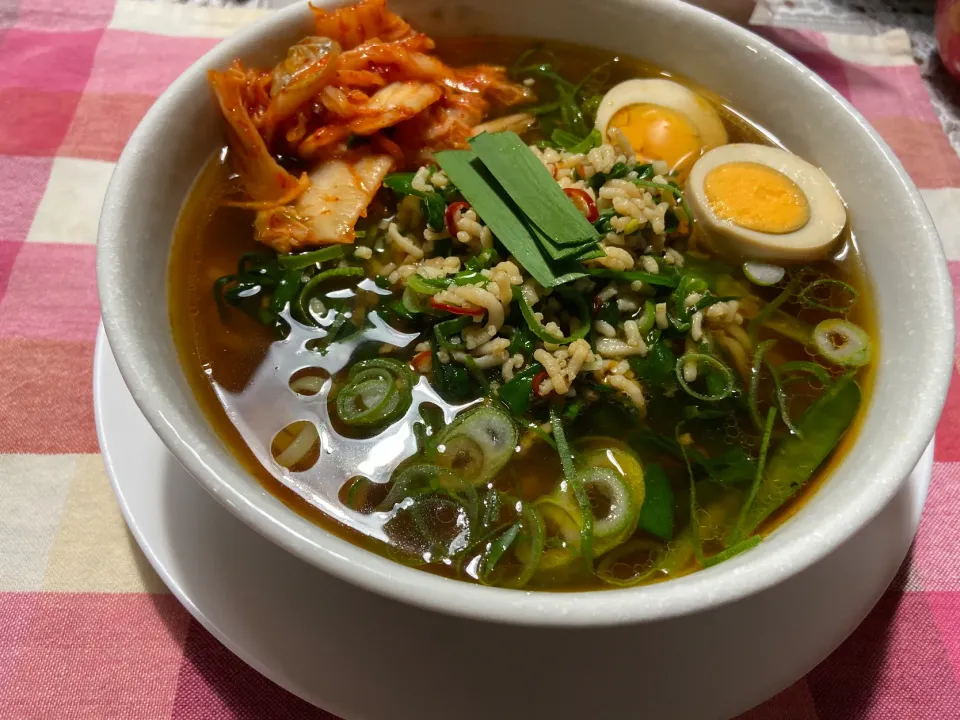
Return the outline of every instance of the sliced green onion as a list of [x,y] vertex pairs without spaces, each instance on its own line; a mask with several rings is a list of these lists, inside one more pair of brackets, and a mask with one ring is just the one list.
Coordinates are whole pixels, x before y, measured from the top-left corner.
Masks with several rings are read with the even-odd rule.
[[579,327],[568,335],[558,337],[548,332],[536,317],[531,307],[518,287],[513,288],[513,297],[520,307],[521,313],[529,328],[536,336],[545,342],[561,345],[568,344],[587,336],[591,329],[590,312],[584,298],[577,293],[564,297],[577,306],[580,323]]
[[769,446],[776,414],[775,409],[771,407],[768,411],[765,423],[762,428],[763,433],[760,453],[753,482],[747,498],[742,507],[735,525],[728,539],[728,546],[735,546],[742,539],[742,529],[751,508],[754,502],[763,479]]
[[308,252],[297,254],[280,255],[277,259],[280,265],[289,270],[303,270],[327,261],[339,258],[343,256],[345,251],[345,246],[341,244],[338,244]]
[[356,512],[367,514],[375,510],[376,502],[370,497],[385,489],[381,484],[372,482],[369,478],[357,475],[346,482],[339,492],[339,496],[346,507]]
[[407,497],[418,488],[428,487],[438,474],[445,471],[431,464],[419,464],[409,465],[399,472],[386,496],[377,507],[377,511],[384,512],[392,510],[396,505]]
[[438,279],[426,278],[418,273],[414,273],[407,278],[407,287],[420,294],[431,296],[450,285],[450,280],[446,278]]
[[661,543],[644,538],[638,538],[615,548],[603,556],[598,564],[596,574],[603,581],[618,587],[628,587],[636,585],[650,578],[661,569],[660,565],[664,555],[664,548]]
[[561,419],[555,407],[551,405],[550,412],[550,419],[553,430],[553,434],[564,475],[564,481],[579,506],[581,525],[581,533],[580,552],[588,566],[592,568],[592,553],[594,529],[594,520],[589,498],[582,482],[575,472],[573,462],[573,457],[565,435]]
[[689,484],[689,509],[692,549],[697,560],[702,565],[704,561],[703,546],[697,512],[698,508],[696,498],[695,480],[692,466],[685,446],[680,440],[682,422],[675,427],[675,440],[681,452],[686,467]]
[[387,358],[377,358],[356,363],[351,369],[347,383],[338,391],[335,401],[338,417],[346,424],[356,426],[375,426],[394,421],[406,412],[412,400],[412,387],[415,382],[415,376],[407,366],[399,361]]
[[422,294],[417,292],[409,285],[405,288],[401,298],[401,305],[406,312],[413,315],[428,313],[432,310],[430,303],[433,294]]
[[645,301],[642,314],[635,319],[641,336],[645,336],[652,330],[655,323],[655,304],[650,300]]
[[475,488],[453,472],[429,463],[418,463],[405,467],[400,471],[387,494],[376,509],[382,512],[390,511],[407,497],[425,493],[437,493],[449,496],[463,506],[471,522],[477,522],[479,503]]
[[287,306],[297,295],[303,275],[302,271],[298,269],[286,269],[274,291],[270,305],[270,311],[275,315],[283,311]]
[[785,274],[785,269],[781,266],[770,264],[755,262],[745,262],[742,267],[743,272],[749,281],[756,285],[763,287],[767,287],[775,285],[782,280]]
[[464,316],[440,322],[434,325],[433,329],[433,333],[438,345],[446,350],[450,351],[462,349],[459,345],[450,342],[449,338],[458,333],[473,323],[473,318],[470,316]]
[[800,373],[804,373],[813,375],[825,386],[829,385],[832,381],[832,377],[828,371],[819,364],[809,361],[789,361],[777,367],[781,375]]
[[597,232],[565,194],[547,169],[515,132],[502,132],[493,134],[483,133],[469,140],[471,147],[482,162],[527,218],[557,245],[581,245],[599,240]]
[[703,563],[704,567],[711,567],[718,564],[757,546],[762,542],[762,537],[758,535],[753,535],[713,556],[704,559]]
[[440,465],[460,474],[475,486],[483,485],[492,480],[510,459],[515,451],[518,439],[516,426],[509,414],[500,408],[483,405],[461,413],[452,423],[441,430],[436,437],[438,452],[437,460]]
[[481,526],[485,528],[493,527],[499,518],[501,510],[501,494],[495,489],[490,489],[485,495],[482,503],[483,507],[483,515],[481,519]]
[[[409,514],[422,538],[428,543],[425,550],[430,553],[431,559],[454,557],[467,547],[472,530],[472,523],[467,516],[466,512],[456,499],[440,493],[422,492],[411,496],[412,503],[403,510]],[[461,529],[453,536],[445,536],[437,532],[437,521],[441,513],[453,515],[457,518],[452,525]],[[447,525],[452,523],[441,523]]]
[[[804,345],[810,341],[813,329],[810,325],[787,313],[781,310],[777,310],[764,320],[763,325],[770,330]],[[755,334],[750,338],[755,340]]]
[[519,535],[520,531],[520,523],[518,522],[512,525],[492,542],[488,544],[487,550],[482,557],[478,569],[478,580],[483,584],[492,584],[488,582],[491,575],[497,564]]
[[325,327],[326,335],[321,338],[308,341],[307,345],[307,349],[318,352],[322,355],[325,355],[330,345],[337,340],[342,328],[346,326],[347,316],[343,313],[339,313],[333,319],[330,325]]
[[683,275],[673,293],[675,316],[673,325],[681,332],[688,332],[691,327],[692,317],[695,311],[701,308],[687,307],[686,302],[687,297],[693,294],[703,295],[698,303],[708,299],[711,303],[720,299],[715,299],[708,294],[709,287],[705,279],[693,273],[688,273]]
[[[538,499],[534,504],[544,524],[544,541],[542,554],[539,563],[539,570],[552,570],[569,564],[581,556],[582,544],[584,533],[583,528],[567,504],[560,504],[553,498],[549,496]],[[522,545],[516,551],[519,559],[523,562],[529,562],[533,552]]]
[[364,380],[353,382],[339,391],[336,404],[338,415],[343,422],[352,425],[367,425],[376,424],[395,412],[399,404],[398,393],[392,377],[384,370],[370,370],[364,376],[371,374],[375,375]]
[[[599,436],[581,439],[577,443],[577,467],[581,469],[580,479],[588,490],[593,484],[593,491],[598,491],[611,504],[603,519],[609,525],[619,526],[619,532],[609,528],[601,534],[596,528],[601,521],[594,512],[594,532],[593,553],[597,556],[626,541],[636,530],[641,510],[645,503],[646,484],[644,471],[640,460],[630,448],[613,438]],[[622,501],[618,501],[615,489],[594,482],[590,475],[595,469],[604,473],[612,472],[622,487]],[[587,492],[589,498],[596,498],[596,492]]]
[[764,325],[779,308],[795,294],[800,284],[799,276],[793,278],[775,299],[765,305],[760,311],[748,324],[748,333],[752,342],[756,344],[757,333],[760,327]]
[[482,274],[481,270],[466,270],[458,273],[453,276],[453,283],[458,286],[481,284],[489,282],[489,278]]
[[320,285],[331,279],[339,277],[359,277],[365,274],[363,269],[358,267],[344,267],[327,270],[317,274],[304,286],[297,297],[294,310],[298,320],[305,323],[318,324],[309,307],[311,299],[319,292]]
[[[844,313],[850,310],[857,301],[860,293],[850,284],[834,278],[821,278],[804,287],[799,294],[799,300],[808,306],[830,312]],[[831,301],[837,293],[847,298],[847,302],[840,304],[833,304]],[[818,297],[818,291],[827,296],[826,298]]]
[[789,292],[781,293],[773,302],[777,303],[774,307],[768,310],[768,304],[761,298],[751,293],[749,287],[726,273],[717,275],[716,286],[718,291],[731,296],[747,297],[761,309],[758,316],[749,322],[748,329],[752,343],[756,344],[757,334],[761,325],[779,334],[802,344],[809,343],[812,332],[812,327],[799,319],[779,309],[779,305],[788,300],[798,283],[791,289],[788,284]]
[[230,274],[219,277],[214,283],[212,288],[213,294],[217,306],[221,321],[226,321],[227,310],[226,303],[224,296],[224,290],[230,284],[238,280],[238,276]]
[[765,363],[770,373],[774,383],[776,400],[780,410],[781,419],[792,434],[802,437],[802,432],[795,426],[790,415],[789,408],[789,400],[784,389],[778,370],[767,358]]
[[391,539],[394,552],[398,550],[406,555],[419,556],[426,562],[458,557],[469,547],[474,528],[468,511],[457,497],[444,492],[423,488],[410,493],[407,500],[396,506],[383,527]]
[[[733,372],[722,362],[710,355],[699,353],[688,353],[677,359],[675,366],[675,374],[682,389],[688,394],[698,400],[709,402],[715,402],[729,397],[735,389]],[[720,373],[724,380],[724,385],[719,391],[709,395],[705,395],[693,389],[683,377],[683,367],[688,362],[694,362],[698,364],[698,368],[702,364]]]
[[616,536],[629,527],[636,516],[632,493],[622,478],[611,469],[604,467],[591,467],[581,472],[578,477],[589,497],[593,492],[602,495],[609,502],[609,509],[606,515],[601,518],[594,516],[594,537],[599,540]]
[[[497,585],[505,587],[520,588],[527,584],[537,570],[543,553],[544,539],[544,523],[539,511],[531,505],[525,504],[519,520],[508,527],[488,543],[478,566],[478,579],[482,584]],[[507,575],[502,565],[498,568],[498,564],[511,546],[515,546],[515,554],[522,564],[520,571],[514,578]],[[494,573],[499,568],[500,572]]]
[[842,319],[829,319],[823,321],[816,326],[813,333],[813,341],[820,355],[834,363],[844,366],[859,367],[865,365],[870,362],[872,355],[872,343],[866,332],[856,324]]
[[544,521],[538,509],[530,504],[524,504],[521,519],[521,532],[515,552],[519,559],[522,552],[525,556],[521,573],[515,578],[502,583],[507,587],[518,588],[525,586],[538,570],[544,550],[545,532]]
[[758,389],[764,363],[764,358],[768,350],[776,344],[776,340],[767,340],[759,344],[754,354],[753,363],[751,368],[748,395],[748,404],[751,417],[758,430],[762,430],[764,426],[759,409]]

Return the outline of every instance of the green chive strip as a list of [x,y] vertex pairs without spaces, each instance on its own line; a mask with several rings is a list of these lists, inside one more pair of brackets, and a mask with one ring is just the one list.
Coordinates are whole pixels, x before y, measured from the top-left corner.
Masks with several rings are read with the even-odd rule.
[[579,245],[600,240],[597,232],[566,195],[543,164],[515,132],[502,132],[493,134],[482,133],[470,140],[471,147],[483,163],[521,210],[548,238],[558,245]]
[[[576,259],[582,260],[587,259],[597,251],[600,247],[594,242],[588,242],[581,245],[574,245],[560,246],[555,243],[536,226],[532,226],[531,229],[544,252],[554,261]],[[601,252],[600,257],[605,254]]]
[[550,287],[582,277],[584,273],[571,273],[558,277],[543,255],[533,233],[506,194],[472,152],[463,150],[449,150],[435,153],[435,159],[446,174],[497,238],[532,277],[544,287]]

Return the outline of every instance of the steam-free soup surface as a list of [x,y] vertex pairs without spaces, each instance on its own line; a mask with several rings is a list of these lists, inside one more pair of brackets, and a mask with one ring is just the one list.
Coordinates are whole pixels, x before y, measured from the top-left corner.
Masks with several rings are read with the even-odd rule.
[[[483,121],[540,108],[514,129],[551,173],[597,235],[589,247],[605,249],[606,258],[581,260],[586,276],[547,290],[489,228],[492,223],[474,208],[475,188],[455,187],[454,162],[437,147],[440,169],[410,153],[394,160],[389,177],[358,221],[352,243],[268,248],[256,209],[223,204],[253,195],[226,148],[205,168],[179,218],[170,269],[171,320],[184,368],[208,417],[229,448],[270,492],[313,521],[360,546],[430,572],[471,582],[550,590],[597,589],[664,581],[714,564],[754,547],[764,533],[795,511],[851,443],[870,368],[861,353],[872,351],[869,297],[849,230],[820,261],[747,265],[700,228],[683,202],[682,183],[697,157],[682,156],[674,168],[622,151],[597,134],[578,137],[563,109],[564,93],[586,79],[573,100],[588,133],[601,96],[628,79],[670,77],[652,65],[575,45],[500,38],[439,39],[436,55],[451,67],[523,64],[510,78],[532,95],[511,108],[492,101]],[[728,143],[776,144],[705,89],[692,88],[721,122]],[[504,315],[497,326],[473,289],[498,285]],[[325,159],[280,152],[270,148],[293,177]],[[678,114],[654,112],[647,124],[677,133]],[[286,277],[296,286],[280,308],[271,303]],[[631,227],[630,214],[652,197],[651,216]],[[607,151],[629,162],[621,177],[600,156]],[[410,185],[420,168],[434,201]],[[342,247],[315,263],[306,254],[318,248]],[[403,144],[403,129],[381,130],[384,139]],[[430,202],[440,203],[441,221],[431,227]],[[367,136],[355,136],[351,150],[367,147]],[[566,131],[583,145],[565,148]],[[626,129],[643,134],[646,120]],[[393,236],[409,239],[421,257]],[[612,261],[626,252],[630,266]]]

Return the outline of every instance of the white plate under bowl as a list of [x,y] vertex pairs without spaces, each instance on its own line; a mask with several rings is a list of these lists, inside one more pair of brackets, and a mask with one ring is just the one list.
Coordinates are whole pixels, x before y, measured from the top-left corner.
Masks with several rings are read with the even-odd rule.
[[[759,703],[799,679],[838,646],[863,619],[892,580],[914,536],[929,485],[933,456],[932,443],[888,507],[832,554],[784,582],[743,600],[680,620],[605,628],[558,629],[499,625],[427,612],[351,586],[294,557],[253,531],[219,505],[185,471],[147,423],[127,390],[101,328],[98,338],[94,372],[94,399],[98,434],[107,470],[127,523],[151,564],[191,614],[236,655],[273,681],[307,701],[350,720],[462,720],[516,717],[527,720],[637,717],[699,719],[728,718]],[[639,653],[663,658],[665,668],[683,659],[684,677],[634,672]]]

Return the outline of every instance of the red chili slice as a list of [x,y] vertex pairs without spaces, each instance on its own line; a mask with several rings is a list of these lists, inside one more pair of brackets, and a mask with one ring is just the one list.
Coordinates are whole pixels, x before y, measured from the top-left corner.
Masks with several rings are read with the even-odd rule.
[[466,315],[474,317],[480,317],[485,313],[485,309],[473,307],[465,307],[436,302],[432,297],[429,304],[433,309],[451,313],[457,315]]
[[589,222],[593,223],[598,219],[599,215],[595,202],[586,191],[578,188],[564,188],[564,192],[574,203]]
[[446,227],[451,237],[456,237],[458,232],[457,223],[460,215],[471,207],[466,201],[457,201],[450,204],[447,208],[445,216]]
[[541,385],[544,381],[548,379],[549,375],[546,371],[542,371],[535,376],[533,381],[532,388],[535,394],[542,397],[545,395],[541,394],[539,389]]
[[417,371],[423,373],[428,371],[432,362],[431,353],[428,349],[427,351],[423,351],[415,355],[412,360],[412,364]]
[[600,296],[598,295],[593,298],[592,309],[594,317],[599,314],[602,308],[604,303]]

